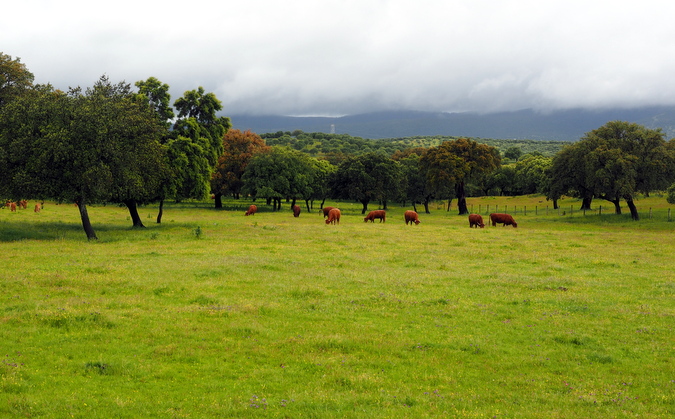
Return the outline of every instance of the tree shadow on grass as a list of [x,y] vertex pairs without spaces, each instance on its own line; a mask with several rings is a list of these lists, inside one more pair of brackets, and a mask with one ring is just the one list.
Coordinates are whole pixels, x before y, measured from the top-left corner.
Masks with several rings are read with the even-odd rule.
[[[87,237],[80,223],[51,222],[36,223],[20,221],[0,221],[0,242],[9,242],[25,240],[61,240],[65,239],[87,241]],[[102,224],[100,225],[94,225],[94,230],[99,233],[122,231],[131,231],[133,228],[129,226],[123,226]]]

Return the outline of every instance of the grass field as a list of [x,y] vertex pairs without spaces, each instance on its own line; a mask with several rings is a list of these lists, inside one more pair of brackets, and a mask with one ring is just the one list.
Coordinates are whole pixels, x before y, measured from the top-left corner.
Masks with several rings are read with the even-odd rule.
[[540,197],[469,199],[473,211],[504,210],[513,214],[519,226],[469,229],[467,219],[435,203],[430,214],[420,213],[420,226],[403,224],[404,208],[390,207],[386,223],[364,223],[359,204],[336,203],[344,212],[339,226],[326,226],[318,212],[294,218],[286,205],[276,214],[259,204],[260,213],[244,218],[248,201],[226,203],[227,210],[214,210],[211,202],[168,205],[162,225],[155,224],[156,206],[139,209],[147,228],[133,231],[126,209],[114,206],[90,207],[89,214],[100,241],[87,243],[75,206],[46,203],[43,212],[0,210],[0,257],[3,274],[0,289],[0,417],[108,418],[171,417],[498,417],[588,418],[593,417],[673,417],[675,411],[675,222],[667,221],[668,206],[662,196],[637,200],[643,220],[633,223],[629,215],[615,216],[603,202],[603,215],[579,213],[577,201],[561,201],[565,216],[549,208],[551,204]]

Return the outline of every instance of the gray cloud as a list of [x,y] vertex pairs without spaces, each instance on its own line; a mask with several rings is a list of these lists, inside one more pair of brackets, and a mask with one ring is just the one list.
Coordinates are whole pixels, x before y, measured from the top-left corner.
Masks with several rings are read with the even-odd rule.
[[154,76],[171,86],[174,99],[184,91],[201,85],[221,98],[226,113],[309,114],[337,115],[388,109],[483,112],[529,108],[544,110],[577,107],[624,107],[675,103],[675,56],[671,53],[675,30],[670,21],[675,5],[655,0],[629,4],[606,1],[489,1],[431,0],[414,3],[397,0],[341,1],[292,1],[252,0],[235,4],[196,0],[189,3],[170,1],[159,6],[136,1],[122,0],[102,10],[89,2],[66,0],[60,2],[27,0],[9,5],[9,18],[0,29],[2,52],[20,57],[40,82],[49,82],[59,88],[91,85],[104,72],[113,80],[132,82]]

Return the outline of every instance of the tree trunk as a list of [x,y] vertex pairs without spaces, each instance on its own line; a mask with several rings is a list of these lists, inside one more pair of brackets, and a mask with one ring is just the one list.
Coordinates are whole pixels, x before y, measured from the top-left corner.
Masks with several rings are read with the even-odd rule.
[[629,195],[624,197],[625,200],[630,210],[631,214],[631,218],[636,221],[640,220],[639,219],[639,216],[638,211],[636,207],[632,198],[633,197]]
[[614,200],[608,200],[613,203],[615,207],[615,214],[619,215],[623,214],[622,213],[620,205],[620,200],[618,199]]
[[362,214],[364,214],[366,213],[369,201],[370,200],[361,200],[362,206],[363,204]]
[[84,199],[81,198],[76,201],[80,214],[83,228],[88,239],[89,240],[99,240],[91,224]]
[[311,213],[310,204],[310,200],[308,199],[306,200],[305,200],[308,213]]
[[156,219],[156,223],[161,224],[162,217],[163,215],[163,211],[164,199],[160,199],[159,203],[159,207],[158,214]]
[[133,224],[133,228],[145,228],[140,217],[138,213],[136,200],[132,199],[129,199],[122,202],[128,207],[129,211]]
[[413,204],[413,209],[416,213],[417,212],[416,203],[413,199],[412,206]]
[[424,208],[425,208],[425,212],[426,214],[430,214],[429,208],[429,204],[430,202],[431,196],[426,196],[423,202]]
[[558,200],[556,199],[552,199],[553,205],[553,209],[556,210],[558,209]]
[[456,186],[456,195],[458,199],[458,205],[459,215],[464,215],[469,213],[466,202],[465,189],[464,182],[459,182]]
[[593,197],[591,196],[589,197],[583,197],[582,202],[582,204],[580,208],[580,211],[586,210],[590,210],[592,209],[591,206]]
[[387,201],[385,200],[383,201],[382,202],[383,210],[387,210],[388,209],[387,206]]
[[215,193],[214,200],[215,208],[217,209],[221,209],[222,207],[222,194],[218,193],[216,195]]

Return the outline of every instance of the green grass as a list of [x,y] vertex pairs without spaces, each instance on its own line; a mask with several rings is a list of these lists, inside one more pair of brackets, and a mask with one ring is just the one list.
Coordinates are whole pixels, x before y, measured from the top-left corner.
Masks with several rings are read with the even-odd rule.
[[386,223],[365,223],[357,204],[336,203],[344,212],[339,226],[327,226],[316,212],[294,218],[286,204],[280,213],[269,212],[263,204],[255,216],[243,217],[248,202],[227,202],[227,210],[213,210],[210,202],[167,206],[161,226],[154,223],[156,207],[140,208],[147,229],[133,230],[126,209],[113,206],[88,209],[100,241],[87,242],[74,206],[48,203],[42,212],[0,210],[0,257],[3,269],[0,300],[0,417],[398,417],[669,417],[675,414],[675,259],[675,222],[668,222],[664,197],[644,198],[637,202],[643,219],[633,223],[628,215],[579,213],[577,201],[560,202],[567,214],[561,216],[541,197],[469,199],[475,210],[497,205],[513,214],[520,226],[469,229],[467,218],[434,203],[431,214],[420,213],[420,226],[405,226],[402,214],[406,208],[390,207]]

